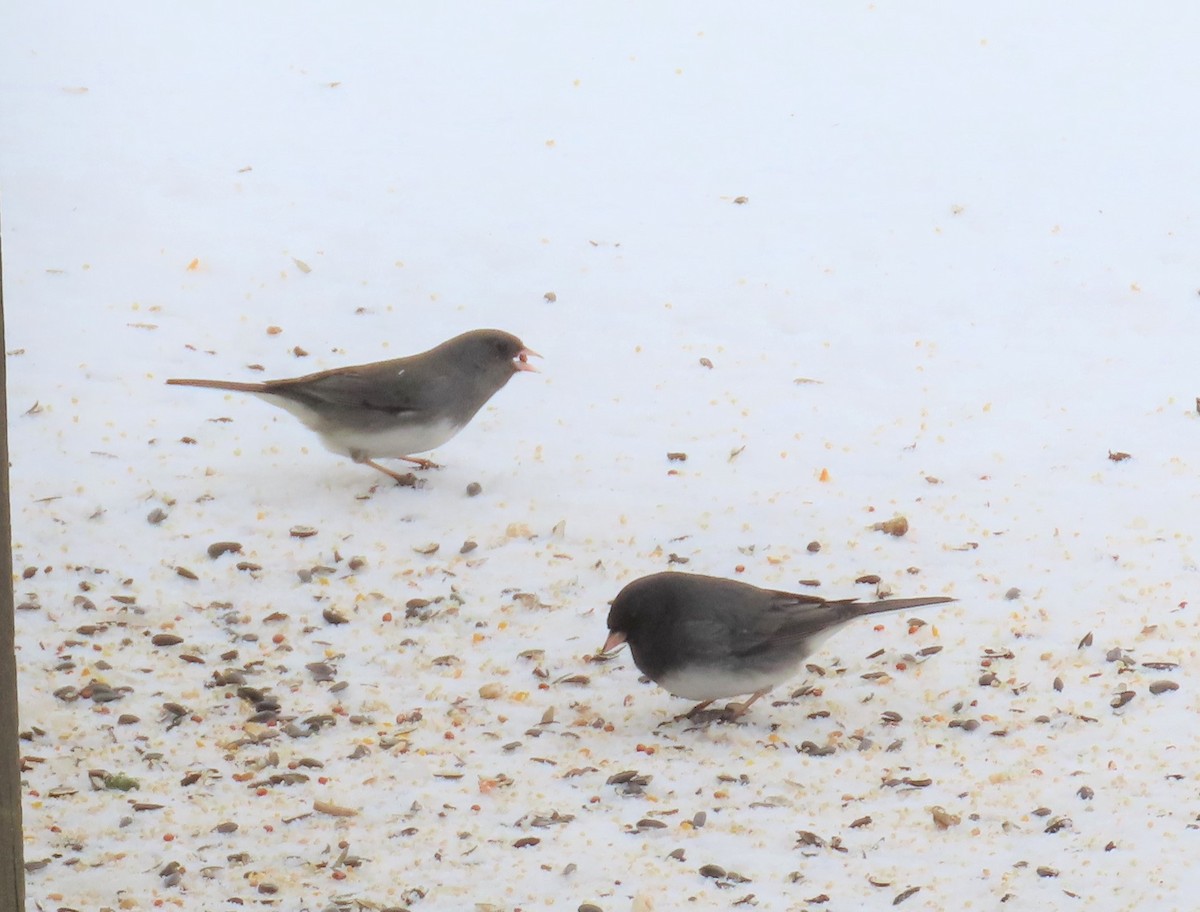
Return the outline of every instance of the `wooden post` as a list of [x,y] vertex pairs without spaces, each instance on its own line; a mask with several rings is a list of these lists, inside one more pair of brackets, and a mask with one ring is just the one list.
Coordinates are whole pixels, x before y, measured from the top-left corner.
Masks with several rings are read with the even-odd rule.
[[[0,909],[25,910],[21,776],[18,733],[19,729],[15,641],[15,621],[9,476],[6,361],[3,325],[3,283],[0,281],[0,580],[0,718]],[[2,241],[0,242],[0,279],[3,275]]]

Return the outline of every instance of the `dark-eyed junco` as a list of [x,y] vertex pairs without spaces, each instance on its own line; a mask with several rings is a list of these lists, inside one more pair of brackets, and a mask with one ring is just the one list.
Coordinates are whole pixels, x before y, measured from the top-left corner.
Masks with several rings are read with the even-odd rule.
[[661,572],[637,579],[625,586],[613,601],[607,622],[610,633],[601,651],[608,652],[627,642],[635,664],[644,674],[676,696],[703,701],[687,715],[693,715],[718,699],[751,693],[735,716],[793,673],[797,666],[842,626],[860,616],[955,601],[942,596],[858,603],[854,599],[830,601],[815,596],[763,589],[738,581],[696,574]]
[[429,469],[436,464],[412,455],[438,447],[452,438],[517,371],[536,371],[526,359],[538,355],[510,333],[483,328],[459,335],[425,352],[402,358],[328,370],[299,377],[255,383],[198,379],[168,379],[167,384],[210,388],[251,393],[292,413],[317,434],[328,449],[373,468],[403,483],[409,479],[373,461],[377,457],[399,458]]

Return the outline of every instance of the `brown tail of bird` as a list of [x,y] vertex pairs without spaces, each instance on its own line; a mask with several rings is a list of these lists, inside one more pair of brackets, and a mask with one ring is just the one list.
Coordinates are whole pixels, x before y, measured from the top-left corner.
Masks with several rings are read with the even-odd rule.
[[262,383],[182,378],[173,378],[166,381],[167,385],[175,385],[208,388],[251,393],[260,393],[266,391],[266,384]]

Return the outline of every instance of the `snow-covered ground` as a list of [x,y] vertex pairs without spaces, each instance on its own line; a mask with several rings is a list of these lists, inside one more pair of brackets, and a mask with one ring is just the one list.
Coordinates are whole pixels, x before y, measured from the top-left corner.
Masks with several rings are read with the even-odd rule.
[[[45,4],[10,5],[0,35],[0,182],[5,298],[29,896],[36,909],[527,909],[883,909],[1194,910],[1198,885],[1200,436],[1200,159],[1198,11],[1178,4],[309,4]],[[639,680],[627,654],[596,663],[608,602],[627,580],[673,566],[826,595],[954,595],[956,604],[851,626],[736,725],[671,723],[687,704]],[[517,375],[464,433],[432,455],[446,466],[413,491],[327,452],[290,416],[248,396],[164,386],[171,375],[257,380],[407,354],[483,325],[512,330],[545,356],[541,375]],[[899,513],[911,527],[903,538],[870,529]]]

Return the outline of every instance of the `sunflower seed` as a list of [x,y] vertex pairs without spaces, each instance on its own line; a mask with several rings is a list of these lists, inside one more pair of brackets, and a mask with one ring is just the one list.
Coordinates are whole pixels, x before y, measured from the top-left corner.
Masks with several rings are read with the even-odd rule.
[[1117,693],[1110,702],[1111,708],[1118,709],[1123,707],[1133,700],[1136,694],[1133,690],[1124,690]]
[[207,553],[210,558],[215,559],[226,553],[241,553],[242,546],[239,542],[225,541],[211,543],[207,549]]

